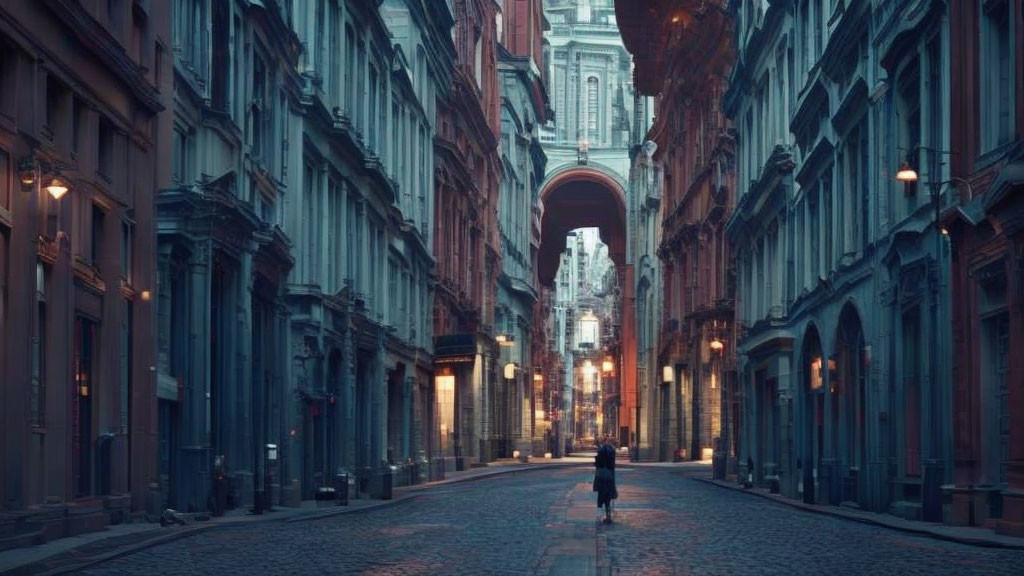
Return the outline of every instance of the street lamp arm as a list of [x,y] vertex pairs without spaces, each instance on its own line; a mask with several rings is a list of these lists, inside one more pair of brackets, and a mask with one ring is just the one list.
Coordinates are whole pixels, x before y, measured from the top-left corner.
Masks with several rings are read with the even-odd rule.
[[939,183],[939,186],[946,184],[960,184],[966,186],[972,198],[974,197],[974,190],[973,186],[970,181],[960,177],[953,176],[949,178],[949,179]]

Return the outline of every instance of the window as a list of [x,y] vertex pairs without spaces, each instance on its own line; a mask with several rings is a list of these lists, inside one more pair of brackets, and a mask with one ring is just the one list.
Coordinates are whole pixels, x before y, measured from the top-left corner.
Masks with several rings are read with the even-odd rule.
[[323,63],[325,47],[325,0],[316,0],[315,11],[315,31],[314,60],[313,65],[316,73],[322,76],[326,73]]
[[[403,118],[403,113],[396,102],[392,107],[392,114],[391,131],[392,147],[390,160],[391,172],[392,178],[398,181],[400,176],[399,169],[400,160],[399,153],[399,141],[400,143],[399,128]],[[403,211],[408,217],[408,205],[403,205]],[[408,190],[403,190],[403,199],[408,195]]]
[[267,83],[267,72],[262,57],[258,54],[253,54],[253,80],[251,110],[252,149],[253,155],[266,161],[266,157],[262,155],[266,140],[270,137],[266,134],[264,128],[266,112],[266,108],[270,103],[264,101]]
[[341,64],[342,60],[340,56],[341,44],[340,12],[341,8],[333,1],[330,6],[330,48],[331,65],[329,81],[329,89],[331,106],[339,106],[342,100],[341,89]]
[[100,260],[102,256],[102,251],[104,228],[104,211],[97,205],[93,204],[91,214],[91,241],[90,262],[94,267],[100,265]]
[[598,132],[599,116],[599,80],[595,77],[590,77],[587,81],[587,138],[592,144],[596,144],[599,140]]
[[48,75],[46,82],[46,129],[48,132],[44,134],[52,141],[57,142],[62,135],[62,131],[65,127],[64,118],[64,104],[68,91],[53,75]]
[[365,128],[365,119],[364,108],[365,88],[366,50],[361,37],[357,42],[357,60],[355,69],[356,79],[355,86],[356,88],[353,103],[353,120],[356,124],[356,130],[362,132]]
[[213,109],[221,111],[229,110],[228,92],[231,75],[230,33],[229,28],[230,20],[228,2],[213,2],[212,31],[213,51],[212,55],[213,65],[213,73],[211,77],[211,104]]
[[346,92],[346,97],[345,108],[350,116],[354,115],[356,99],[356,84],[354,81],[354,76],[356,72],[356,42],[354,32],[350,26],[346,26],[346,46],[345,50],[346,62],[344,69]]
[[482,70],[483,64],[482,57],[482,35],[478,34],[476,37],[474,49],[474,72],[477,86],[482,89]]
[[418,212],[420,219],[420,232],[426,237],[429,233],[427,226],[428,219],[427,208],[427,202],[428,186],[426,164],[427,166],[427,157],[428,141],[426,131],[423,126],[420,126],[419,131],[420,148],[419,169],[419,181]]
[[190,160],[190,139],[184,128],[175,127],[173,134],[172,151],[173,156],[172,163],[172,180],[178,184],[188,184],[193,179],[189,176]]
[[205,79],[206,75],[205,64],[205,44],[206,40],[204,32],[206,0],[180,0],[172,3],[174,14],[172,25],[172,32],[175,52],[184,67],[192,72],[199,79]]
[[81,152],[83,135],[87,133],[86,117],[86,107],[83,101],[75,97],[73,101],[72,136],[71,141],[72,153],[76,155]]
[[45,408],[46,372],[47,361],[46,352],[46,269],[41,262],[37,262],[36,271],[36,319],[35,328],[32,340],[31,384],[30,397],[31,421],[34,426],[45,426]]
[[393,259],[388,266],[388,299],[384,306],[388,314],[388,324],[393,327],[397,325],[401,316],[397,309],[399,305],[398,284],[399,268]]
[[97,154],[97,170],[100,175],[109,182],[112,178],[112,174],[114,153],[114,128],[110,121],[105,117],[101,117],[99,123]]
[[980,68],[982,97],[980,103],[982,119],[981,150],[987,152],[1012,140],[1015,122],[1014,67],[1014,39],[1020,34],[1012,13],[1014,4],[1020,10],[1020,3],[1009,0],[989,0],[981,2],[982,12]]
[[369,111],[367,115],[368,120],[367,139],[367,144],[371,152],[377,152],[377,122],[376,111],[378,91],[378,74],[376,66],[371,64],[369,71]]
[[[902,151],[914,151],[921,142],[921,123],[919,73],[919,62],[915,61],[900,74],[897,84],[898,97],[897,106],[899,121],[899,146]],[[908,197],[907,202],[908,212],[912,210],[916,201],[913,197]],[[910,158],[910,162],[916,166],[920,167],[919,156]]]
[[381,78],[380,93],[378,111],[379,117],[377,141],[378,154],[382,162],[386,162],[387,150],[386,146],[387,128],[388,92],[386,81],[386,73]]
[[133,279],[132,268],[132,254],[134,238],[134,227],[132,223],[125,221],[121,222],[121,274],[123,279],[130,285]]

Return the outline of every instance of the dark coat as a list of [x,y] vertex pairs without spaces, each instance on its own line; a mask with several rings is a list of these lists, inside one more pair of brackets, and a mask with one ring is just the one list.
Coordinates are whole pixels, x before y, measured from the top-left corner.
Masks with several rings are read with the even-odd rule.
[[593,491],[598,492],[598,508],[607,504],[613,499],[618,497],[615,481],[615,452],[613,446],[606,444],[599,448],[598,452],[595,458],[595,476],[593,484]]

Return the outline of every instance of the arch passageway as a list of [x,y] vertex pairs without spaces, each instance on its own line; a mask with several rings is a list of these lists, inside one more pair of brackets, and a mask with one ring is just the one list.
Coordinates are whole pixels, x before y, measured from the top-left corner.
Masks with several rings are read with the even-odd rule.
[[626,257],[627,229],[625,191],[616,178],[598,168],[579,165],[552,175],[541,189],[541,200],[543,207],[541,226],[541,239],[538,257],[538,280],[542,285],[550,287],[554,284],[560,263],[560,256],[566,248],[566,235],[576,228],[598,227],[602,241],[608,246],[609,255],[616,267],[622,295],[620,341],[621,357],[617,361],[618,411],[616,418],[619,428],[620,439],[634,439],[638,421],[636,380],[637,354],[635,320],[634,272]]
[[551,285],[558,271],[560,255],[565,248],[565,238],[567,233],[577,228],[596,227],[600,229],[602,240],[608,245],[611,258],[621,272],[626,263],[625,253],[626,239],[625,193],[621,185],[612,177],[598,169],[581,166],[563,171],[552,176],[541,190],[541,200],[544,206],[538,268],[539,281],[544,285]]

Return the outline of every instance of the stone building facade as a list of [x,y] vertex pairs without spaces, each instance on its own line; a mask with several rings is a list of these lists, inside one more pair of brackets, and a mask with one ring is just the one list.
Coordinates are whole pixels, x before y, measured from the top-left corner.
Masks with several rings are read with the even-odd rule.
[[448,84],[452,47],[445,32],[454,20],[446,4],[432,5],[428,11],[403,3],[317,1],[250,6],[200,1],[176,3],[176,90],[172,185],[160,193],[160,314],[158,380],[160,384],[161,484],[166,506],[204,510],[218,489],[214,478],[226,478],[226,505],[298,504],[343,470],[355,476],[355,494],[378,494],[384,465],[397,465],[397,483],[421,481],[426,475],[431,434],[422,425],[433,412],[430,310],[433,266],[433,145],[435,101]]
[[498,377],[498,344],[495,339],[494,317],[497,279],[501,272],[501,243],[497,218],[502,172],[498,146],[500,131],[500,99],[497,63],[497,3],[483,0],[456,0],[452,3],[455,16],[454,36],[455,45],[454,68],[446,96],[437,100],[437,134],[435,140],[435,230],[433,239],[437,262],[433,317],[435,344],[435,392],[437,396],[437,421],[432,433],[437,435],[444,466],[450,469],[468,467],[471,461],[490,462],[496,450],[495,410],[498,405],[494,392]]
[[[546,157],[539,141],[539,127],[546,122],[548,108],[547,95],[539,73],[541,51],[536,49],[519,56],[511,52],[502,43],[499,48],[499,70],[501,97],[501,156],[503,173],[498,215],[502,252],[502,271],[498,279],[495,319],[495,332],[506,335],[499,360],[502,367],[511,362],[516,368],[512,382],[502,378],[501,383],[509,388],[500,390],[499,395],[509,399],[505,412],[508,416],[506,430],[499,431],[509,439],[508,446],[524,455],[543,456],[543,438],[538,433],[537,410],[543,407],[542,381],[533,377],[544,372],[538,358],[533,358],[539,343],[535,342],[534,308],[540,303],[536,274],[536,266],[540,237],[540,185],[545,175]],[[511,30],[503,30],[505,37],[511,39]],[[538,22],[536,36],[541,35]]]
[[648,177],[654,192],[650,205],[661,202],[658,253],[661,265],[662,305],[658,322],[655,394],[651,395],[654,456],[660,460],[706,458],[715,452],[718,438],[736,438],[729,418],[735,397],[734,272],[725,225],[731,215],[735,190],[735,156],[733,132],[720,108],[732,63],[731,22],[724,10],[711,9],[698,27],[654,45],[662,60],[659,68],[641,60],[636,71],[641,92],[660,95],[655,99],[655,122],[645,136],[646,143],[634,163]]
[[154,194],[170,181],[170,120],[171,68],[170,1],[145,3],[5,2],[0,8],[0,258],[0,500],[4,512],[0,524],[5,546],[27,544],[99,529],[147,509],[157,474],[154,332],[156,293]]
[[1024,10],[1019,2],[954,1],[950,3],[950,46],[952,61],[950,150],[959,152],[950,158],[952,175],[973,183],[969,191],[960,186],[959,202],[942,214],[952,244],[951,266],[953,357],[952,422],[953,477],[951,483],[943,487],[944,521],[961,525],[995,525],[997,532],[1018,536],[1024,535],[1024,412],[1024,362],[1012,352],[1024,348],[1024,232],[1021,217],[1024,212],[1024,107],[1020,93],[1024,84]]
[[[653,323],[638,316],[638,286],[658,286],[651,278],[641,279],[642,262],[654,262],[654,244],[643,261],[642,243],[637,242],[642,217],[645,225],[657,219],[640,210],[645,201],[632,187],[630,147],[644,130],[636,128],[649,122],[652,111],[645,98],[635,98],[631,61],[617,25],[616,6],[612,0],[550,0],[543,5],[550,25],[543,48],[546,52],[544,70],[554,115],[540,136],[548,159],[547,175],[541,186],[542,238],[537,270],[541,285],[554,285],[565,233],[578,228],[597,227],[615,265],[621,294],[621,361],[615,362],[619,391],[616,435],[623,446],[649,441],[649,433],[636,434],[646,427],[647,418],[638,410],[638,385],[651,373],[638,367],[638,330]],[[565,370],[572,370],[572,360],[565,357]],[[645,309],[653,318],[655,306]]]
[[[158,356],[156,364],[161,505],[183,510],[207,510],[217,477],[224,478],[227,506],[265,502],[271,483],[287,489],[290,471],[288,364],[288,315],[285,297],[289,273],[294,265],[293,240],[284,233],[289,177],[303,172],[290,158],[286,118],[302,90],[297,67],[301,46],[291,26],[293,16],[276,4],[242,7],[233,3],[189,0],[173,3],[172,51],[174,82],[171,179],[157,196],[159,285],[157,295]],[[281,446],[281,468],[269,471],[264,446],[271,443]]]
[[737,263],[740,411],[739,460],[744,473],[793,497],[823,503],[852,502],[867,510],[886,511],[912,518],[939,519],[939,487],[951,479],[950,408],[948,356],[937,352],[949,349],[947,271],[949,244],[939,234],[927,193],[904,189],[894,178],[908,150],[927,180],[943,180],[949,166],[938,162],[918,165],[918,159],[933,158],[926,149],[949,150],[949,72],[948,23],[942,3],[884,2],[733,2],[738,57],[724,105],[738,132],[738,203],[727,227]]

